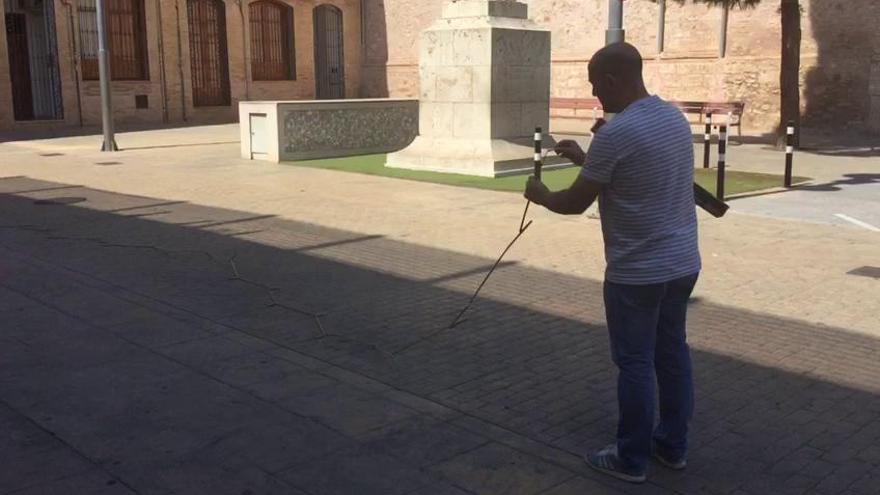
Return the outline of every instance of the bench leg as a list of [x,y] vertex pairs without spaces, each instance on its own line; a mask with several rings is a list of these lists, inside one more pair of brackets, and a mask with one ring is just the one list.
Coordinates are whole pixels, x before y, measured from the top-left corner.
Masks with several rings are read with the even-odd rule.
[[736,125],[737,131],[737,144],[742,144],[741,122],[738,122],[734,125]]

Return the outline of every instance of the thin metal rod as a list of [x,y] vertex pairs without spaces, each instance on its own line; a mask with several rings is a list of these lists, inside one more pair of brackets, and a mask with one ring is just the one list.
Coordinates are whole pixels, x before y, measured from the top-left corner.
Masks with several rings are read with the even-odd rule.
[[725,195],[725,171],[726,167],[727,139],[728,130],[726,125],[720,125],[720,134],[718,146],[718,162],[716,188],[716,198],[721,201],[724,201]]
[[712,135],[712,113],[706,113],[706,120],[704,138],[704,151],[703,149],[704,157],[703,165],[705,169],[710,168],[711,141]]
[[503,258],[516,241],[520,238],[525,231],[532,223],[530,220],[524,227],[520,229],[516,236],[505,249],[492,267],[486,275],[468,303],[459,313],[450,325],[439,329],[417,340],[398,349],[390,354],[397,356],[412,348],[433,338],[441,333],[454,328],[462,321],[461,318],[472,305],[481,290],[494,271],[500,264]]
[[[541,171],[543,163],[542,147],[543,139],[542,127],[536,127],[533,142],[534,155],[533,159],[534,169],[534,175],[537,179],[541,180]],[[530,201],[527,201],[519,229],[521,233],[524,229],[525,220],[530,205]]]
[[468,303],[455,318],[448,328],[449,329],[454,328],[459,322],[461,318],[471,306],[476,299],[479,293],[489,278],[500,263],[503,258],[515,243],[523,234],[532,223],[530,220],[517,234],[504,250],[490,270],[486,275]]
[[542,127],[536,127],[535,131],[533,144],[534,144],[534,175],[539,181],[541,178],[541,171],[543,164],[542,146],[543,138]]
[[[525,223],[530,201],[527,201],[523,214],[520,226],[516,235],[513,239],[506,247],[490,269],[481,282],[465,307],[461,310],[449,326],[437,330],[403,347],[392,353],[392,355],[398,355],[413,347],[422,343],[447,330],[455,328],[462,320],[461,319],[474,303],[480,292],[496,269],[500,264],[504,257],[516,242],[532,224],[532,221]],[[542,128],[538,126],[535,130],[534,141],[534,173],[536,178],[540,179],[543,165],[542,144],[543,139]]]
[[784,186],[789,189],[792,185],[793,158],[795,139],[795,125],[794,121],[788,121],[787,125],[786,148],[786,160],[785,165]]
[[117,151],[118,148],[115,141],[114,128],[112,113],[111,92],[110,83],[111,74],[109,58],[105,16],[103,4],[105,0],[96,0],[96,16],[98,36],[98,55],[101,101],[103,137],[102,151]]
[[522,217],[521,222],[519,229],[521,233],[524,229],[525,221],[529,207],[531,201],[527,201],[524,212]]

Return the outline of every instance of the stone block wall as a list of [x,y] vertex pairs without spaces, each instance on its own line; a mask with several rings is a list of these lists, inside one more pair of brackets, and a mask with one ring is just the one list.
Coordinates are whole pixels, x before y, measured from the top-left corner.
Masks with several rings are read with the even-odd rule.
[[533,135],[536,124],[546,127],[549,89],[546,71],[550,63],[547,32],[497,28],[487,22],[455,30],[430,30],[424,33],[421,45],[421,77],[419,86],[420,112],[420,135],[427,137],[452,137],[465,139],[522,137]]
[[[733,10],[729,13],[726,57],[719,57],[721,8],[667,0],[664,52],[658,53],[659,6],[651,0],[627,0],[624,22],[628,40],[637,46],[646,58],[646,78],[650,90],[672,100],[742,100],[746,102],[743,133],[755,135],[772,134],[778,121],[781,30],[778,0],[766,0],[751,10]],[[875,0],[801,0],[803,37],[801,67],[802,112],[804,126],[833,129],[843,128],[880,129],[880,36],[876,27],[880,22],[880,3]],[[417,33],[437,18],[446,0],[376,0],[367,6],[367,48],[362,95],[415,97],[418,93]],[[604,33],[607,23],[607,0],[529,0],[529,17],[552,32],[552,95],[562,97],[589,97],[591,93],[586,72],[590,56],[604,44]],[[559,110],[555,115],[567,115],[575,112]],[[393,28],[383,32],[382,28],[393,23]]]

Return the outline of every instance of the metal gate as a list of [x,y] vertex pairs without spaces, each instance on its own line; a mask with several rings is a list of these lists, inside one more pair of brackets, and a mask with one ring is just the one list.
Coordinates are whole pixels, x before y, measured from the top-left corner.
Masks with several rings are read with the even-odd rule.
[[[112,80],[149,80],[149,69],[144,0],[103,0],[106,19],[105,21],[109,47],[109,55]],[[82,76],[84,80],[99,80],[98,55],[98,36],[96,8],[96,0],[77,0],[77,6],[79,25]]]
[[13,96],[13,111],[15,120],[30,120],[34,118],[29,59],[27,38],[26,15],[18,13],[10,13],[5,15],[10,72]]
[[194,106],[226,106],[230,104],[230,91],[226,32],[225,3],[221,0],[187,0],[193,100]]
[[345,97],[344,65],[343,34],[343,25],[342,12],[334,6],[325,4],[314,9],[314,16],[316,84],[316,99],[341,99]]
[[13,112],[15,120],[51,120],[63,118],[63,108],[59,74],[57,62],[57,48],[55,26],[54,5],[52,1],[22,0],[11,5],[7,4],[5,18],[7,35],[8,57],[13,97]]

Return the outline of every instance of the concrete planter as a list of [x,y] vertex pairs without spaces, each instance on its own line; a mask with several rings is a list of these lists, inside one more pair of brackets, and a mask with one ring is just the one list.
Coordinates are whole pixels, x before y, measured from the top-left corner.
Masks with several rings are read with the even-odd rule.
[[239,107],[239,118],[241,133],[241,156],[246,159],[257,159],[275,162],[304,160],[390,152],[401,150],[411,143],[418,133],[419,109],[418,100],[400,99],[354,99],[347,100],[240,102]]

